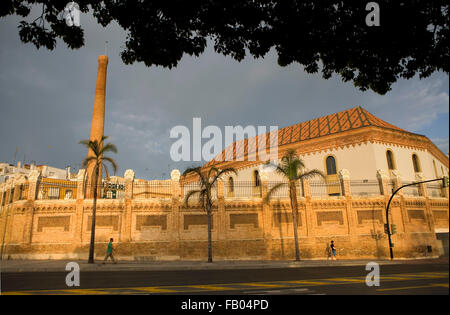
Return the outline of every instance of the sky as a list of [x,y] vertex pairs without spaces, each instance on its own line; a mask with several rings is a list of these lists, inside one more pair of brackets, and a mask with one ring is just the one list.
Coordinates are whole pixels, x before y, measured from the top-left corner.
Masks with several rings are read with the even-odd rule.
[[193,117],[202,118],[202,126],[215,125],[224,131],[225,126],[276,126],[280,128],[354,107],[361,106],[378,117],[403,129],[427,136],[447,155],[449,150],[449,76],[444,73],[436,73],[425,79],[400,80],[392,86],[392,90],[383,96],[370,91],[361,92],[350,82],[344,83],[338,76],[325,81],[319,74],[307,74],[299,64],[293,64],[287,67],[278,66],[276,53],[272,51],[262,59],[254,59],[249,55],[242,63],[214,52],[211,44],[200,57],[184,56],[176,68],[148,67],[142,64],[124,65],[120,57],[127,34],[114,22],[103,29],[90,14],[81,14],[81,25],[85,32],[85,46],[77,50],[70,50],[59,40],[55,50],[37,49],[32,45],[22,43],[19,39],[17,26],[21,18],[12,16],[0,19],[0,161],[14,163],[14,159],[27,163],[46,164],[61,168],[68,166],[76,173],[87,152],[78,142],[89,138],[99,54],[105,54],[105,40],[109,59],[107,78],[105,133],[118,149],[118,154],[113,155],[119,166],[118,176],[122,176],[126,169],[134,169],[137,178],[150,179],[169,178],[171,169],[183,170],[189,166],[201,165],[201,162],[173,162],[169,153],[171,145],[177,140],[169,138],[170,130],[177,125],[183,125],[192,130]]

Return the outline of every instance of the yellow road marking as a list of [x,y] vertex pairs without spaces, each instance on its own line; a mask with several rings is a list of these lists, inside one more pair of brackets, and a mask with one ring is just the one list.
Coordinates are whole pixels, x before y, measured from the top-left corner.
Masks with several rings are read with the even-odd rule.
[[214,291],[233,290],[237,290],[235,288],[225,287],[216,286],[212,285],[191,285],[187,287],[202,289]]
[[26,292],[20,291],[12,291],[8,292],[2,292],[1,295],[31,295],[35,292],[24,293]]
[[244,286],[259,287],[275,288],[284,287],[283,285],[279,285],[264,283],[236,283],[236,285]]
[[413,278],[402,277],[388,276],[381,276],[380,279],[381,281],[386,280],[397,281],[414,280]]
[[296,281],[286,281],[282,283],[286,283],[299,284],[312,285],[325,285],[330,283],[315,281],[299,280]]
[[377,289],[377,291],[390,291],[401,290],[405,290],[421,288],[441,287],[445,287],[447,288],[449,287],[448,284],[428,284],[430,285],[418,286],[401,287],[391,288],[381,289]]
[[178,291],[157,287],[134,287],[132,288],[122,288],[125,290],[133,290],[149,292],[154,293],[173,293]]
[[438,284],[434,284],[434,286],[441,287],[449,288],[449,284],[447,283],[440,283]]
[[363,283],[367,282],[366,281],[365,279],[363,280],[364,279],[347,278],[331,278],[329,279],[325,279],[328,281],[346,282]]
[[[167,293],[190,292],[189,289],[196,289],[216,291],[235,290],[241,290],[237,287],[245,287],[278,288],[289,287],[289,284],[294,284],[311,286],[330,285],[340,285],[352,283],[364,283],[366,278],[360,277],[343,277],[341,278],[313,279],[309,280],[276,281],[264,282],[240,283],[213,284],[205,285],[184,285],[174,286],[152,287],[136,287],[114,288],[78,289],[45,290],[19,291],[2,292],[2,295],[13,295],[46,294],[44,293],[53,294],[65,293],[74,294],[116,294],[124,291],[129,294],[134,292],[126,292],[131,290],[155,293]],[[425,273],[405,274],[395,274],[387,276],[381,276],[379,280],[388,282],[395,281],[420,280],[426,278],[434,279],[437,278],[448,278],[448,272],[423,272]],[[448,284],[432,284],[431,286],[448,287]],[[381,291],[396,290],[397,288],[377,289]],[[415,287],[403,287],[406,289]]]
[[69,289],[67,290],[55,290],[52,292],[65,292],[71,294],[92,295],[102,295],[109,294],[108,292],[102,291],[98,289]]

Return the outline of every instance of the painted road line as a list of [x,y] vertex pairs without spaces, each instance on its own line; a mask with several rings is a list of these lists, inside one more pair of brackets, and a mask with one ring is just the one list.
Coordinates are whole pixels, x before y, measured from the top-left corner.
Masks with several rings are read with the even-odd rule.
[[325,279],[328,281],[345,282],[360,283],[364,283],[367,281],[364,279],[348,278],[331,278],[329,279]]
[[110,293],[103,290],[95,289],[68,289],[66,290],[59,290],[59,292],[62,292],[70,294],[85,295],[101,295],[110,294]]
[[380,276],[380,281],[387,281],[385,280],[394,281],[399,281],[416,280],[413,278],[403,277],[387,276]]
[[301,280],[297,280],[295,281],[285,281],[284,283],[298,284],[301,285],[318,285],[316,286],[331,284],[321,280],[317,281]]
[[229,287],[220,286],[210,285],[190,285],[189,288],[193,288],[205,290],[216,291],[234,290],[236,290],[235,288]]
[[284,285],[275,284],[267,283],[237,283],[237,285],[244,286],[256,287],[273,288],[277,288],[284,287]]
[[131,288],[123,288],[126,289],[131,290],[142,291],[152,293],[175,293],[178,291],[169,289],[158,287],[133,287]]
[[399,287],[393,288],[377,289],[377,291],[388,291],[405,290],[415,289],[424,288],[440,287],[444,287],[448,288],[449,287],[447,283],[444,283],[440,284],[432,284],[420,286]]
[[1,295],[33,295],[33,292],[17,291],[11,291],[9,292],[1,292],[0,296]]

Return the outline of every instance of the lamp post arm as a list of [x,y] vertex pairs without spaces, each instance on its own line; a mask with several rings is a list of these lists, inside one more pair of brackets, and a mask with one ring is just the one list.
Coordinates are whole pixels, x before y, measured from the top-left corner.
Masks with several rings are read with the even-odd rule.
[[437,181],[441,181],[444,179],[442,178],[437,178],[439,179],[425,180],[427,181],[414,182],[410,184],[403,185],[395,190],[391,196],[388,202],[386,209],[386,217],[387,231],[389,243],[390,255],[392,261],[394,259],[392,242],[391,237],[391,231],[389,223],[389,209],[391,202],[396,194],[397,192],[406,187],[431,182]]

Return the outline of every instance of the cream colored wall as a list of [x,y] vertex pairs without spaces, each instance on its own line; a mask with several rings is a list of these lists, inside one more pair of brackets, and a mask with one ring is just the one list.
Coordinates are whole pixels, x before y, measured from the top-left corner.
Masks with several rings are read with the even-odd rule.
[[[378,144],[373,145],[376,161],[376,168],[379,169],[388,170],[386,151],[391,150],[394,155],[394,163],[403,181],[412,181],[416,180],[412,159],[412,155],[415,154],[418,156],[422,172],[426,180],[427,179],[432,179],[436,178],[433,167],[433,160],[435,160],[438,171],[438,177],[442,177],[444,175],[448,175],[448,168],[444,165],[430,153],[428,151],[401,147],[392,145]],[[442,174],[441,167],[442,166],[446,174]]]
[[[428,151],[383,144],[369,143],[352,146],[342,149],[340,148],[318,153],[303,155],[300,156],[308,169],[319,169],[326,174],[326,168],[325,159],[330,155],[334,156],[336,161],[336,167],[338,172],[343,169],[348,169],[352,180],[377,180],[376,174],[378,169],[388,171],[386,155],[387,149],[393,152],[396,167],[400,174],[403,181],[412,181],[416,180],[415,174],[412,161],[412,155],[415,154],[419,157],[420,164],[423,174],[426,179],[430,179],[435,178],[433,166],[433,160],[435,161],[438,172],[438,177],[448,176],[448,168],[444,165],[430,153]],[[254,170],[261,169],[261,166],[254,166],[238,170],[238,177],[234,180],[247,181],[253,181],[253,174]],[[273,173],[268,180],[272,181],[278,181],[282,179],[280,175]],[[444,170],[444,174],[442,174],[441,166]]]
[[[348,169],[352,179],[363,179],[376,180],[376,164],[372,144],[366,144],[356,145],[352,147],[341,149],[341,148],[330,150],[323,152],[299,156],[304,162],[307,169],[318,169],[326,174],[326,165],[325,161],[327,157],[331,155],[335,157],[337,172],[342,169]],[[261,167],[256,166],[254,167],[242,169],[238,171],[238,178],[234,180],[253,181],[253,171]],[[276,174],[272,174],[269,179],[271,181],[277,181],[282,179],[280,175]]]

